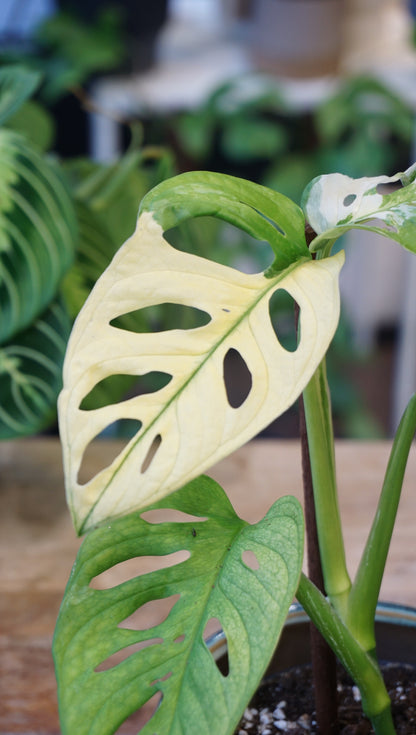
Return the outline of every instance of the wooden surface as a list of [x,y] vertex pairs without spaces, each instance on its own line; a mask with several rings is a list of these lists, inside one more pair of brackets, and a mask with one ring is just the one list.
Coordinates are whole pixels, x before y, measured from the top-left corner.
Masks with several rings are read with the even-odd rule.
[[[68,576],[80,542],[74,534],[65,504],[59,443],[53,439],[33,439],[0,444],[0,734],[53,735],[59,733],[53,666],[50,651],[54,625]],[[297,442],[264,440],[252,442],[215,467],[210,474],[223,485],[240,515],[251,522],[260,519],[277,496],[289,493],[301,497],[299,446]],[[389,452],[389,442],[373,443],[342,442],[337,444],[337,469],[349,567],[354,573],[376,502]],[[381,599],[416,605],[416,447],[413,447],[408,466],[402,500],[381,595]],[[91,471],[100,465],[103,456],[114,448],[114,443],[102,442],[89,457]]]

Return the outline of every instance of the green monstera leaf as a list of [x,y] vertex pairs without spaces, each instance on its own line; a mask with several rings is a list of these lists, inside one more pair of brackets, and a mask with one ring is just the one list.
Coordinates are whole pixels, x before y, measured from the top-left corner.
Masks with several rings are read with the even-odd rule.
[[[156,711],[140,731],[142,735],[231,735],[248,701],[258,685],[277,642],[299,580],[303,551],[303,516],[298,500],[290,497],[280,498],[259,523],[251,526],[237,516],[220,486],[208,477],[201,477],[151,508],[179,510],[192,516],[192,520],[169,521],[147,520],[136,512],[88,534],[79,552],[66,592],[57,623],[53,649],[59,692],[62,735],[112,735],[129,716],[151,700],[158,703]],[[208,623],[215,621],[224,630],[228,646],[228,673],[220,671],[205,641]],[[150,603],[162,603],[164,611],[152,616],[153,626],[147,628],[144,619],[130,617]],[[120,573],[120,563],[135,559],[136,566]],[[115,576],[105,584],[102,575],[110,569]]]
[[305,190],[302,204],[311,227],[318,235],[311,244],[311,251],[317,251],[325,247],[346,232],[354,228],[358,228],[375,232],[397,241],[410,251],[416,252],[414,233],[416,221],[416,164],[404,172],[391,176],[365,177],[354,179],[339,173],[320,176],[313,180]]
[[77,235],[76,218],[69,194],[55,166],[26,142],[24,137],[3,128],[0,133],[0,344],[4,344],[20,331],[27,328],[37,316],[41,314],[55,296],[62,277],[72,262]]
[[[312,375],[326,351],[338,323],[339,311],[338,277],[344,254],[313,262],[306,246],[303,215],[298,207],[284,197],[262,187],[225,176],[201,173],[178,176],[156,187],[144,198],[135,234],[123,246],[95,286],[75,324],[68,347],[64,369],[64,386],[59,401],[60,427],[63,448],[68,501],[78,533],[106,520],[141,508],[177,489],[259,432],[294,402]],[[275,263],[264,273],[247,275],[236,270],[174,249],[163,237],[163,230],[190,217],[210,213],[233,222],[260,239],[267,238],[275,253]],[[82,460],[89,443],[105,429],[118,420],[139,420],[140,428],[116,458],[87,482],[81,482]],[[204,318],[197,327],[143,333],[120,328],[118,318],[164,303],[195,310]],[[147,376],[156,373],[165,377],[163,388],[87,411],[84,403],[100,383],[115,375]],[[288,292],[300,307],[300,334],[295,351],[289,351],[277,339],[269,313],[271,297],[279,288]],[[238,353],[251,377],[251,386],[238,406],[230,401],[224,378],[225,361],[230,353]]]
[[62,366],[71,324],[67,312],[61,300],[57,298],[29,328],[19,333],[13,341],[0,347],[0,440],[35,434],[45,428],[56,416],[56,400],[62,385]]

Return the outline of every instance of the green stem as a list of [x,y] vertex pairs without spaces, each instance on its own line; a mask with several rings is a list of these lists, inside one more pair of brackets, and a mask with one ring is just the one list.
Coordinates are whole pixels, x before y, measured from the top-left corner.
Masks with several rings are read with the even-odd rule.
[[306,388],[303,394],[314,494],[316,518],[325,589],[332,603],[342,617],[346,614],[348,597],[351,584],[346,565],[345,553],[338,502],[335,469],[334,439],[325,361],[322,361]]
[[[339,731],[336,670],[336,656],[313,623],[310,625],[310,645],[313,676],[316,717],[318,730],[321,735],[336,735]],[[307,556],[308,576],[310,581],[324,594],[324,586],[317,531],[312,478],[303,401],[302,395],[299,400],[299,421],[302,457],[302,470]]]
[[359,688],[361,693],[363,710],[372,723],[376,735],[396,735],[391,712],[390,700],[379,668],[373,657],[366,652],[356,640],[331,604],[310,581],[306,576],[302,574],[297,593],[297,598],[315,625],[324,637]]
[[412,396],[396,432],[376,513],[350,594],[348,606],[348,626],[352,633],[366,650],[375,653],[375,638],[374,625],[375,613],[385,566],[394,526],[408,457],[416,428],[416,396]]

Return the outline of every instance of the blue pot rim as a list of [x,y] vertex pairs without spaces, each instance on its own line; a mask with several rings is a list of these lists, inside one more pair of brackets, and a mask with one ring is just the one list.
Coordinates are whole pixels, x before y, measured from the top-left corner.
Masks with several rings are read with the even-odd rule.
[[[412,627],[416,627],[416,608],[409,606],[386,602],[379,602],[377,606],[376,615],[376,621]],[[309,620],[308,616],[299,603],[295,603],[290,606],[288,616],[284,625],[293,625],[299,622],[304,622]]]
[[[416,608],[409,606],[386,602],[379,602],[377,606],[376,615],[376,621],[380,623],[384,623],[406,627],[416,627]],[[206,643],[215,659],[220,658],[226,651],[227,646],[225,636],[222,629],[209,637]],[[290,606],[288,615],[285,622],[285,626],[290,626],[303,623],[308,622],[309,618],[307,614],[299,603],[294,603]]]

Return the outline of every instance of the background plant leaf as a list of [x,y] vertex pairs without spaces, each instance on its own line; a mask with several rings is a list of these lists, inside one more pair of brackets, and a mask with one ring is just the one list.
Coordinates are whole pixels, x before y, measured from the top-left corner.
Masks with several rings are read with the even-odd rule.
[[4,124],[5,121],[16,113],[21,106],[34,92],[39,85],[41,80],[41,74],[18,65],[10,65],[0,69],[0,125]]
[[22,105],[14,115],[7,120],[6,127],[23,135],[42,152],[46,152],[52,148],[55,140],[55,122],[50,112],[43,106],[35,100],[29,100]]
[[62,366],[71,324],[67,312],[61,300],[57,298],[47,309],[30,327],[17,335],[13,341],[0,347],[0,439],[10,439],[34,434],[44,429],[56,415],[56,404],[58,395],[62,385]]
[[[263,520],[252,526],[237,517],[221,488],[211,478],[201,477],[152,508],[177,509],[202,519],[197,521],[149,523],[136,512],[89,534],[81,547],[65,595],[57,623],[53,648],[59,691],[62,735],[112,735],[129,715],[137,710],[157,692],[162,692],[162,700],[154,715],[140,732],[147,735],[231,735],[247,702],[255,690],[273,652],[299,580],[303,551],[303,520],[300,505],[294,498],[285,497],[276,502]],[[172,566],[138,576],[108,589],[92,589],[91,581],[106,570],[128,559],[146,556],[165,556],[185,549],[190,558]],[[149,629],[133,630],[133,625],[123,622],[136,610],[151,600],[160,600],[176,594],[180,596],[164,621]],[[228,642],[229,673],[225,677],[219,670],[203,639],[207,623],[214,618],[221,622]],[[259,566],[256,570],[247,565],[242,556],[245,551],[254,553]],[[123,648],[126,655],[118,664],[108,659]],[[147,646],[132,654],[129,645],[147,642]],[[104,663],[112,664],[109,669],[96,671]]]
[[[339,307],[338,275],[343,261],[343,253],[329,259],[316,261],[300,257],[286,270],[268,274],[245,274],[231,268],[173,249],[163,237],[161,227],[150,212],[145,211],[139,216],[137,232],[126,242],[97,283],[76,321],[68,347],[64,370],[64,387],[59,400],[60,426],[69,504],[78,533],[109,518],[141,508],[178,488],[255,435],[291,405],[309,380],[326,351],[338,323]],[[123,315],[140,313],[146,308],[168,303],[199,310],[209,322],[195,328],[158,331],[152,334],[122,330],[116,320]],[[80,407],[97,384],[114,374],[145,376],[155,371],[172,378],[161,390],[88,411]],[[90,442],[114,422],[127,419],[141,421],[141,427],[115,459],[86,483],[79,482],[83,456]],[[276,337],[269,313],[270,298],[279,288],[287,291],[300,306],[300,339],[295,351],[286,350]],[[224,364],[230,350],[239,354],[251,377],[250,389],[240,405],[234,406],[229,400],[224,379]],[[174,204],[169,197],[170,221]]]
[[4,128],[0,133],[0,172],[1,176],[0,221],[0,344],[5,344],[13,335],[28,327],[36,316],[42,313],[55,295],[63,275],[71,264],[77,237],[77,224],[71,200],[65,185],[56,167],[27,143],[23,137]]
[[410,107],[400,96],[395,94],[389,87],[376,78],[363,75],[350,78],[343,80],[337,92],[326,99],[315,109],[315,124],[319,135],[323,143],[342,147],[343,141],[363,135],[365,140],[369,143],[372,134],[375,144],[389,146],[393,134],[410,144],[413,133],[413,115]]
[[414,237],[414,229],[416,222],[416,187],[414,166],[406,171],[392,176],[365,177],[354,179],[342,174],[331,174],[315,178],[305,190],[303,200],[303,207],[308,221],[318,235],[311,244],[311,251],[316,251],[325,246],[328,241],[334,240],[351,229],[356,228],[373,231],[398,242],[412,252],[416,252],[416,243]]
[[221,139],[221,145],[224,151],[233,159],[240,161],[248,161],[263,158],[269,159],[283,152],[288,144],[288,138],[283,127],[274,121],[246,117],[231,119],[225,127]]

